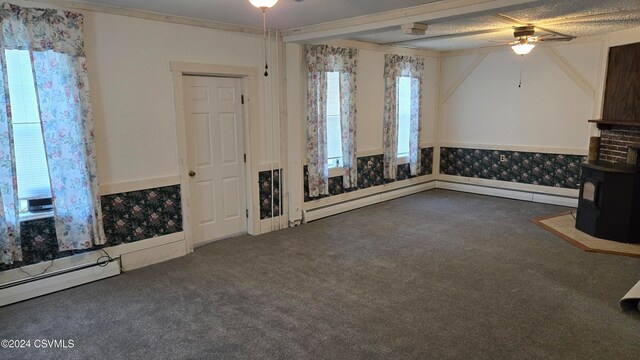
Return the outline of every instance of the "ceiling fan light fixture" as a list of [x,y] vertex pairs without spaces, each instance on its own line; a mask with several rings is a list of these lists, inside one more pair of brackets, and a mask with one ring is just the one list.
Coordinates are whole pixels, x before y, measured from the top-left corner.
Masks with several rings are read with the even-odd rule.
[[533,44],[527,43],[521,44],[523,43],[518,43],[520,44],[513,45],[512,48],[514,52],[518,55],[525,55],[531,52],[531,50],[536,46]]
[[277,0],[249,0],[251,4],[257,8],[262,9],[263,11],[272,7],[279,1]]
[[265,65],[265,69],[264,76],[267,77],[268,73],[267,48],[267,42],[268,32],[266,20],[266,14],[267,10],[274,6],[279,0],[249,0],[250,3],[255,7],[262,10],[263,24],[263,35],[264,33],[263,42],[264,53]]

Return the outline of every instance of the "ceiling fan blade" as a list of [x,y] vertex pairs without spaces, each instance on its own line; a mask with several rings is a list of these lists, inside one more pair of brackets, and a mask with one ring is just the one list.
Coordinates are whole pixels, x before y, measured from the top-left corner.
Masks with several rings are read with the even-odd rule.
[[488,40],[488,42],[493,43],[500,44],[504,44],[506,45],[515,43],[518,41],[506,40]]
[[559,37],[570,37],[572,36],[562,33],[542,27],[538,26],[534,26],[538,29],[551,34],[555,35]]
[[560,41],[570,41],[576,38],[574,36],[566,35],[560,36],[553,34],[546,34],[530,39],[531,42],[539,42]]
[[555,37],[538,39],[537,41],[541,42],[560,41],[570,41],[575,39],[577,37],[571,36],[567,36],[563,37]]
[[508,47],[513,45],[512,44],[504,43],[500,44],[497,44],[482,46],[478,49],[495,49]]

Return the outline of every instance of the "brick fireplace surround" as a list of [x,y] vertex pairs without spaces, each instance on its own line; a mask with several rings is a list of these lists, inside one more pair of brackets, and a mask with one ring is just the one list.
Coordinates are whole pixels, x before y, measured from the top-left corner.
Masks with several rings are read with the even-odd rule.
[[640,127],[617,125],[601,131],[600,148],[599,156],[601,161],[612,163],[626,162],[629,147],[640,148]]

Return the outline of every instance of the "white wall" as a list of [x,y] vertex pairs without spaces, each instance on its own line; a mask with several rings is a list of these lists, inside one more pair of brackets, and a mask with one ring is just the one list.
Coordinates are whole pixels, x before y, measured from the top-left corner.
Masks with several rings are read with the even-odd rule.
[[622,31],[616,32],[609,34],[607,41],[609,46],[617,46],[640,42],[640,27],[635,28]]
[[169,69],[170,61],[194,62],[209,64],[246,66],[260,68],[262,43],[260,37],[241,34],[106,14],[85,12],[85,37],[95,124],[99,174],[102,183],[120,182],[143,178],[151,178],[177,174],[178,163],[172,78]]
[[[358,69],[356,102],[357,112],[357,148],[359,153],[373,153],[382,154],[383,150],[382,140],[383,134],[384,88],[384,53],[393,53],[393,49],[387,52],[371,50],[360,50],[358,58]],[[422,130],[420,143],[424,146],[435,142],[435,122],[437,115],[437,65],[438,59],[433,57],[425,57],[425,69],[423,79]]]
[[[522,87],[518,87],[522,60],[508,48],[503,51],[489,53],[486,57],[442,105],[440,121],[440,142],[445,143],[500,145],[506,148],[513,147],[584,149],[588,148],[589,128],[587,120],[592,119],[595,105],[595,89],[599,85],[604,42],[598,42],[570,44],[552,47],[593,89],[593,94],[587,95],[566,72],[561,69],[541,47],[535,48],[525,59],[523,71]],[[445,57],[443,63],[443,90],[450,89],[479,54]]]
[[382,151],[382,124],[384,104],[384,80],[383,76],[384,62],[384,53],[364,50],[360,50],[358,57],[358,74],[356,83],[357,87],[356,99],[357,117],[357,152],[362,153],[371,151],[381,153]]
[[[171,62],[190,62],[208,64],[253,67],[261,74],[264,66],[262,36],[144,19],[82,10],[85,19],[84,30],[86,52],[94,119],[99,177],[102,184],[120,183],[129,181],[178,175],[178,157],[172,76],[169,67]],[[270,120],[273,112],[270,103],[277,98],[264,97],[263,85],[263,77],[259,76],[260,100],[261,117],[258,129],[250,129],[260,133],[260,144],[253,144],[252,152],[260,156],[258,163],[270,161]],[[48,3],[16,0],[17,5],[29,7],[57,7]],[[271,63],[271,75],[276,75],[276,65]],[[276,54],[272,51],[273,63]]]

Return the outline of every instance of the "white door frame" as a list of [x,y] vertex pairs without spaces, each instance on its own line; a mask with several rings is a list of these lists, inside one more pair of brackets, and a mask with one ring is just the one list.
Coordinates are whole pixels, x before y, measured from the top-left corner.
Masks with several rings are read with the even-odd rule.
[[252,144],[259,144],[258,131],[250,131],[259,128],[260,111],[258,94],[257,79],[259,72],[257,68],[237,66],[216,65],[182,62],[170,62],[170,68],[173,80],[178,152],[178,169],[180,178],[181,198],[183,213],[183,227],[186,243],[187,253],[193,252],[193,235],[191,223],[191,214],[187,154],[187,140],[186,123],[184,111],[183,76],[187,75],[194,76],[213,76],[238,78],[242,80],[242,90],[245,100],[243,107],[243,126],[244,150],[247,155],[247,161],[245,165],[245,172],[247,199],[247,208],[249,212],[247,228],[249,234],[256,235],[260,233],[260,219],[258,185],[258,172],[251,170],[259,168],[255,162],[256,156],[252,156]]

